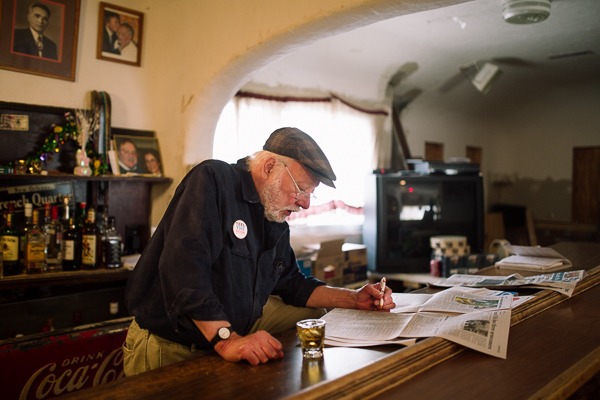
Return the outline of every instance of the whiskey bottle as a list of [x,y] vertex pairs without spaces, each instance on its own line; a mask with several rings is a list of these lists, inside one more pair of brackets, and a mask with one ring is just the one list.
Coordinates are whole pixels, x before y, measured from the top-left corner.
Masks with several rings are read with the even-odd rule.
[[27,234],[25,257],[25,269],[27,274],[35,274],[44,273],[46,269],[45,258],[45,237],[43,229],[39,225],[39,210],[33,210],[33,222],[31,228]]
[[[63,267],[63,271],[75,271],[81,269],[81,233],[77,226],[75,225],[73,217],[70,217],[67,226],[63,232],[62,249],[63,259],[62,263]],[[65,214],[69,214],[67,210]]]
[[0,232],[0,244],[2,253],[3,273],[6,276],[16,275],[21,274],[19,262],[19,233],[13,223],[14,209],[14,202],[8,205],[8,212],[6,216],[5,224]]
[[99,229],[95,221],[95,210],[90,207],[87,213],[87,221],[82,230],[82,268],[88,270],[98,269],[100,262],[100,240]]
[[31,203],[24,203],[24,212],[25,220],[23,225],[20,230],[19,251],[19,259],[21,270],[25,271],[25,262],[24,264],[26,249],[27,235],[33,225],[33,221],[32,217],[33,213],[32,211],[33,207]]
[[110,216],[105,218],[104,233],[102,236],[102,268],[112,269],[121,267],[121,252],[122,238],[117,232],[115,226],[115,216]]
[[61,250],[62,240],[62,226],[58,220],[58,208],[55,206],[51,208],[49,204],[45,204],[45,219],[43,229],[45,234],[46,254],[46,266],[48,272],[56,272],[62,270],[62,254]]

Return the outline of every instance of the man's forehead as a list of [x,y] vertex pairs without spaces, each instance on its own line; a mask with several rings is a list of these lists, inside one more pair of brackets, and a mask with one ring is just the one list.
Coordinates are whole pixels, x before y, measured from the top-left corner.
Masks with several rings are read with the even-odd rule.
[[42,16],[48,16],[48,13],[42,8],[36,6],[32,8],[32,14],[38,15],[43,14]]

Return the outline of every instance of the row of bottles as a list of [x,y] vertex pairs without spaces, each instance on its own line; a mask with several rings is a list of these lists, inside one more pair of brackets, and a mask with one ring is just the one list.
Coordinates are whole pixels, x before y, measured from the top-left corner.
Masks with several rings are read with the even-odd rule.
[[[23,227],[16,227],[14,221],[14,204],[9,204],[0,233],[1,260],[0,265],[0,277],[16,275],[23,273],[34,274],[63,271],[90,270],[101,268],[121,268],[121,249],[122,241],[115,228],[115,218],[104,214],[101,226],[97,224],[96,213],[93,207],[86,207],[86,203],[78,203],[75,216],[71,216],[68,202],[63,207],[53,206],[45,203],[43,221],[38,210],[33,210],[31,202],[24,205],[25,220]],[[63,219],[59,220],[59,208],[63,208]]]

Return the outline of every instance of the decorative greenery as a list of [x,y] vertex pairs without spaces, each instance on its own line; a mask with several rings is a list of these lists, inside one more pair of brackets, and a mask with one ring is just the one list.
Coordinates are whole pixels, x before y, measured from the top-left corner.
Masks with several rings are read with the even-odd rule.
[[27,163],[30,164],[34,161],[39,160],[43,162],[48,160],[52,160],[53,154],[60,152],[60,146],[64,144],[68,140],[77,140],[79,133],[76,125],[72,122],[68,122],[63,126],[54,126],[52,131],[45,141],[41,148],[32,156],[27,159]]
[[63,125],[53,125],[52,131],[46,139],[40,149],[33,155],[27,159],[27,164],[31,165],[39,161],[43,162],[52,161],[54,153],[60,153],[60,146],[70,139],[75,140],[82,149],[83,143],[85,139],[85,152],[90,161],[89,166],[92,171],[92,175],[96,176],[105,174],[110,171],[110,167],[105,156],[98,153],[94,139],[94,134],[95,120],[90,121],[86,116],[86,112],[81,110],[75,110],[76,115],[69,113],[65,114],[67,122]]

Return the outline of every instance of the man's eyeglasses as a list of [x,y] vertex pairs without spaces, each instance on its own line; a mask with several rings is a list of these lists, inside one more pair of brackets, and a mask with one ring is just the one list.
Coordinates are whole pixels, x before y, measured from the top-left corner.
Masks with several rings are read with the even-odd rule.
[[296,200],[302,201],[310,198],[312,200],[316,200],[316,195],[315,197],[314,193],[309,193],[305,191],[300,189],[292,175],[284,162],[282,162],[292,181],[296,187],[297,191],[296,197],[295,195]]

